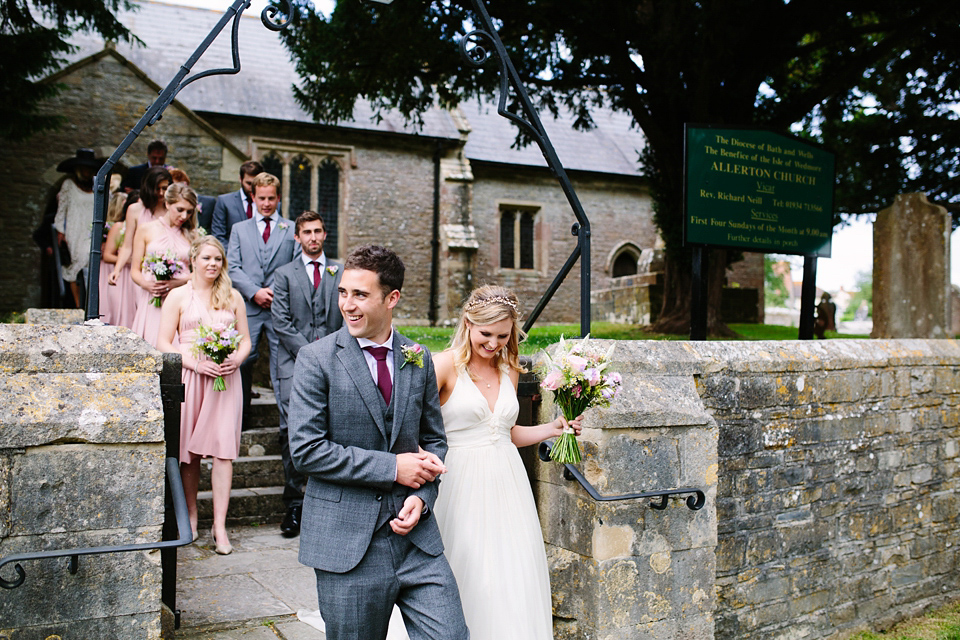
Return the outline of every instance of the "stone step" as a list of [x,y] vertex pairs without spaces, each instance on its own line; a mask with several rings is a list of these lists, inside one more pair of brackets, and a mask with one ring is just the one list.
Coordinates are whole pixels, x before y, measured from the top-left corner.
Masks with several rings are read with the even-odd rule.
[[[227,525],[250,525],[274,523],[279,523],[284,516],[286,511],[282,498],[282,487],[255,487],[232,489],[228,510]],[[212,521],[212,491],[200,491],[197,498],[199,525],[200,530],[209,529]]]
[[[261,456],[245,456],[237,458],[233,464],[233,471],[232,488],[237,489],[255,487],[284,486],[284,474],[280,455],[263,455]],[[213,464],[212,459],[204,459],[201,463],[200,489],[206,491],[211,489],[211,475]]]
[[262,387],[258,387],[254,389],[261,394],[260,398],[251,400],[248,418],[248,427],[252,429],[265,428],[275,428],[279,426],[279,416],[273,392],[268,389]]
[[267,455],[280,455],[279,432],[279,427],[275,426],[242,431],[239,455],[241,457],[257,457]]

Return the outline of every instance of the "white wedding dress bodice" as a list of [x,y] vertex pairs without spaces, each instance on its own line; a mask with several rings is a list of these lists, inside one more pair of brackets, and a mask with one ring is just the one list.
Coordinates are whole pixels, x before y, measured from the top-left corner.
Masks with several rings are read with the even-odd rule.
[[[549,640],[553,638],[550,586],[544,544],[532,492],[526,472],[511,436],[519,411],[519,404],[512,382],[506,373],[501,373],[499,394],[492,411],[486,399],[466,372],[461,372],[450,396],[441,409],[449,447],[445,462],[449,471],[442,476],[435,511],[447,558],[456,577],[471,640]],[[402,637],[391,627],[390,638]]]

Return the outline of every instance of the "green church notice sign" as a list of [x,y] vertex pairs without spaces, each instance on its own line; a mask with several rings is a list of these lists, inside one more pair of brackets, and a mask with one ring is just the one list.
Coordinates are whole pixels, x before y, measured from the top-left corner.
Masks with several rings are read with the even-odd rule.
[[791,137],[758,129],[727,129],[689,125],[686,129],[685,168],[685,243],[736,247],[761,252],[795,254],[829,257],[831,251],[835,163],[833,153]]

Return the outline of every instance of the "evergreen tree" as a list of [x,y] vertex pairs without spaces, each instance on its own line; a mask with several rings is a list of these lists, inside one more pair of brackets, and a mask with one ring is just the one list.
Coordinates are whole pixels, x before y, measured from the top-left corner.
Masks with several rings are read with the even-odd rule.
[[107,40],[130,40],[134,37],[117,19],[116,14],[120,9],[129,10],[134,7],[129,0],[0,0],[0,137],[10,140],[23,140],[35,132],[55,128],[62,121],[59,115],[38,113],[37,108],[40,102],[56,94],[62,87],[42,80],[64,65],[64,55],[74,50],[68,39],[76,31],[96,32]]
[[[490,0],[486,3],[516,68],[541,111],[555,114],[562,105],[576,115],[575,127],[590,128],[594,108],[605,107],[630,113],[649,141],[639,159],[654,200],[654,219],[666,244],[666,277],[663,309],[654,330],[681,334],[690,328],[691,253],[682,246],[683,215],[682,202],[684,123],[764,127],[783,133],[799,132],[839,152],[838,212],[874,211],[892,193],[913,188],[933,189],[936,199],[954,204],[960,197],[956,167],[960,138],[957,113],[946,106],[957,101],[960,30],[960,3],[937,0],[637,0]],[[298,101],[319,120],[333,122],[351,117],[357,96],[370,100],[375,110],[395,108],[413,120],[434,104],[453,105],[466,97],[496,94],[500,76],[494,63],[475,71],[462,63],[456,46],[470,24],[476,24],[466,0],[396,0],[388,6],[342,0],[328,18],[302,5],[302,20],[283,35],[304,82],[296,89]],[[723,275],[731,250],[710,250],[708,328],[713,335],[727,333],[719,317]]]

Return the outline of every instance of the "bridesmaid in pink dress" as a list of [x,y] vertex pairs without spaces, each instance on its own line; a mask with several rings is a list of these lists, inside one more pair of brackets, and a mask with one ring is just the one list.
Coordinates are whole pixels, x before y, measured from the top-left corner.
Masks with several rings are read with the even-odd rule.
[[121,274],[125,267],[129,265],[133,249],[136,232],[139,226],[143,226],[162,217],[166,210],[165,195],[166,190],[173,181],[169,171],[164,167],[151,167],[144,176],[139,193],[139,199],[134,201],[127,209],[125,217],[125,231],[124,241],[118,251],[118,258],[108,279],[109,284],[115,285],[120,283]]
[[[242,386],[238,367],[249,354],[251,346],[244,303],[227,274],[227,261],[224,248],[214,236],[203,236],[192,244],[189,257],[193,272],[186,285],[171,292],[163,306],[158,346],[161,351],[182,353],[182,379],[185,386],[185,400],[181,410],[180,467],[194,539],[197,540],[197,498],[201,457],[212,457],[213,525],[211,533],[217,554],[226,555],[232,551],[225,526],[232,482],[232,460],[238,456],[241,436]],[[228,325],[233,322],[243,338],[239,346],[220,366],[208,358],[194,353],[195,333],[199,324],[211,326],[217,323]],[[227,390],[215,391],[213,386],[217,375],[224,377]],[[173,344],[179,333],[179,347]]]
[[[166,211],[162,218],[137,228],[132,257],[132,265],[144,265],[140,268],[131,268],[131,277],[140,288],[137,293],[137,307],[132,329],[156,348],[162,310],[151,301],[156,298],[164,299],[170,290],[185,284],[189,280],[188,257],[191,243],[195,237],[197,195],[191,188],[182,183],[174,183],[165,191]],[[153,254],[161,255],[171,251],[180,264],[172,279],[158,281],[147,269],[143,259]]]
[[[139,199],[136,191],[128,195],[120,191],[111,197],[111,211],[108,215],[108,221],[111,225],[107,238],[102,247],[102,261],[100,273],[100,308],[103,321],[110,325],[132,327],[135,311],[136,286],[129,275],[129,264],[125,265],[121,271],[121,276],[114,285],[110,284],[109,277],[118,259],[118,253],[125,240],[125,215],[131,204]],[[121,204],[117,215],[113,215],[114,199]]]

